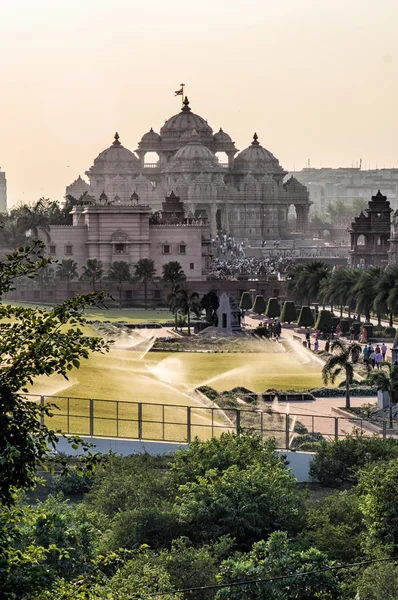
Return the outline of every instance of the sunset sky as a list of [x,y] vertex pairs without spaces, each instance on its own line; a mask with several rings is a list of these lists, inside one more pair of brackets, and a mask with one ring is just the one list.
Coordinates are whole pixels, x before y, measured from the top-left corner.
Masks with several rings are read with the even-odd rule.
[[301,169],[310,157],[312,166],[350,166],[361,158],[365,167],[398,166],[398,0],[189,0],[0,0],[0,169],[7,172],[9,206],[20,201],[33,201],[43,196],[61,200],[67,185],[88,169],[99,152],[111,144],[116,129],[122,143],[133,151],[143,134],[152,127],[158,132],[165,120],[180,110],[180,99],[173,94],[183,81],[193,110],[207,119],[216,132],[221,125],[241,150],[250,143],[255,130],[261,143],[275,154],[286,169]]

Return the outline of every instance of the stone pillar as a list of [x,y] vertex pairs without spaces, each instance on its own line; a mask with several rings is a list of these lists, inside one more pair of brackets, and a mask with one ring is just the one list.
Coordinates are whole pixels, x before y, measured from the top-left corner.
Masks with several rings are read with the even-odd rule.
[[235,153],[228,152],[227,155],[228,159],[228,163],[229,169],[233,169],[234,165],[234,155]]
[[303,224],[303,220],[302,205],[295,205],[296,215],[296,232],[300,233],[302,232]]
[[302,225],[303,233],[308,233],[309,225],[309,212],[310,208],[309,205],[303,205],[302,208]]
[[218,208],[217,204],[211,204],[209,207],[208,213],[210,225],[211,237],[213,238],[216,236],[217,232],[217,221],[216,217],[217,209]]

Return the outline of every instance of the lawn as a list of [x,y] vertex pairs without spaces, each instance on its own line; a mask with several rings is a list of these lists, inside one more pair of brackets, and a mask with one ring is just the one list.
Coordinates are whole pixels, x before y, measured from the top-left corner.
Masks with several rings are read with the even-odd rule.
[[[130,323],[151,322],[155,321],[161,323],[163,322],[174,321],[174,315],[166,309],[162,310],[128,309],[102,309],[90,308],[86,313],[86,319],[93,320],[125,321]],[[27,303],[11,301],[6,300],[5,303],[14,306],[21,306],[27,308],[37,308],[41,310],[48,310],[50,305],[45,305],[33,303]]]

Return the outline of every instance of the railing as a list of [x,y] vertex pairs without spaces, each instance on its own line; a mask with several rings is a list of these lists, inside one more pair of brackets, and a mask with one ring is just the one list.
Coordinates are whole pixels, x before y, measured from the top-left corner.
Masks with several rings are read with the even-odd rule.
[[[52,429],[68,434],[97,437],[188,443],[196,437],[203,442],[224,432],[238,432],[250,429],[258,434],[263,441],[270,438],[275,438],[278,448],[283,449],[295,448],[304,425],[309,435],[320,434],[327,440],[338,440],[355,429],[362,435],[374,434],[375,426],[363,419],[302,413],[285,413],[274,411],[270,408],[265,410],[256,410],[161,404],[54,396],[42,396],[30,394],[26,399],[40,403],[43,407],[50,402],[58,407],[52,410],[53,417],[42,417],[42,421]],[[380,421],[377,426],[379,430],[379,435],[386,439],[388,426],[388,421]]]

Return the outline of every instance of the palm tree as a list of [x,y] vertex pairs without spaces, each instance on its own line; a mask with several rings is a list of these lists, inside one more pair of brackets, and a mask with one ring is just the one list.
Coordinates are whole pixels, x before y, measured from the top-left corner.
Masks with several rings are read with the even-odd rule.
[[375,386],[378,390],[389,393],[389,424],[391,430],[393,427],[393,415],[392,406],[398,402],[398,364],[393,365],[388,362],[381,362],[381,370],[372,371],[368,376],[370,384]]
[[394,302],[393,302],[395,294],[391,293],[398,280],[398,265],[394,264],[387,267],[382,273],[377,286],[378,291],[374,301],[374,307],[377,312],[383,314],[389,314],[390,326],[391,328],[393,325],[393,314],[398,313],[398,305]]
[[322,283],[328,276],[330,272],[330,267],[326,265],[323,261],[312,261],[306,264],[304,270],[307,280],[308,300],[310,305],[311,300],[315,301],[319,299]]
[[335,297],[339,299],[337,302],[340,306],[340,316],[342,317],[343,306],[347,306],[349,316],[351,315],[351,311],[355,309],[356,303],[356,298],[355,287],[362,273],[360,269],[341,268],[334,271],[333,274],[333,280],[335,287]]
[[66,281],[66,288],[68,299],[70,295],[70,282],[78,277],[77,262],[72,259],[63,259],[61,263],[57,265],[57,270],[56,275],[62,280]]
[[350,409],[350,385],[352,381],[354,373],[354,365],[357,364],[362,350],[360,345],[356,343],[348,345],[340,340],[335,340],[332,344],[330,349],[332,355],[327,361],[322,370],[322,377],[325,384],[334,383],[337,377],[344,372],[346,379],[346,408]]
[[97,259],[87,259],[84,267],[83,265],[83,270],[82,279],[91,282],[92,290],[95,291],[96,287],[96,283],[102,279],[103,273],[103,265],[101,261]]
[[173,314],[175,318],[175,329],[177,332],[177,324],[178,314],[180,307],[180,296],[181,288],[179,284],[173,286],[171,293],[168,294],[166,298],[166,302],[169,309]]
[[199,294],[195,292],[191,293],[184,289],[180,289],[178,294],[179,296],[179,310],[183,315],[187,315],[188,333],[189,337],[191,333],[190,326],[191,320],[190,322],[191,313],[194,313],[196,317],[199,317],[202,311],[199,298]]
[[[378,285],[384,270],[381,266],[370,266],[360,274],[359,278],[354,288],[356,300],[356,310],[360,316],[360,314],[364,314],[367,321],[370,321],[370,312],[374,305],[378,292]],[[378,315],[379,325],[381,320],[381,315],[379,311],[377,311]]]
[[299,300],[301,304],[303,300],[308,298],[308,293],[307,280],[305,270],[306,264],[302,263],[303,264],[297,264],[292,267],[287,274],[286,285],[287,290],[292,297]]
[[135,275],[140,281],[144,283],[145,310],[147,310],[147,300],[148,282],[153,280],[156,271],[153,260],[148,258],[144,258],[139,260],[135,267]]
[[118,287],[119,299],[119,308],[122,308],[122,289],[123,283],[131,280],[130,265],[124,261],[114,261],[111,266],[108,273],[108,279],[111,281],[117,282]]
[[186,277],[181,265],[178,261],[170,261],[162,266],[163,274],[163,279],[165,283],[171,283],[173,287],[186,279]]
[[44,199],[40,199],[34,206],[23,205],[19,210],[19,215],[17,218],[17,224],[20,231],[24,233],[28,237],[32,237],[36,239],[40,238],[40,232],[44,233],[48,241],[50,228],[49,217],[44,205]]
[[202,296],[201,303],[201,308],[206,311],[206,322],[214,324],[216,312],[219,307],[219,300],[217,294],[215,290],[211,290],[206,294]]
[[40,269],[36,273],[36,277],[39,283],[40,287],[40,296],[43,301],[45,288],[53,281],[54,277],[54,269],[50,265],[46,265]]

